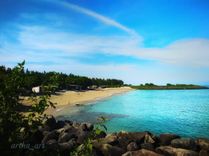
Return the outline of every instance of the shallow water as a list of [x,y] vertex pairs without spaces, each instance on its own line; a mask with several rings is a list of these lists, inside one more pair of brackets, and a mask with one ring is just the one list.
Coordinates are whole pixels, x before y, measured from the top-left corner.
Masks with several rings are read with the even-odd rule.
[[178,134],[185,137],[205,137],[209,138],[209,89],[205,90],[147,90],[143,91],[141,90],[137,90],[122,94],[111,97],[101,101],[98,101],[89,105],[81,107],[75,107],[74,113],[69,113],[73,111],[71,110],[65,109],[59,112],[58,119],[67,119],[81,121],[88,121],[95,122],[97,117],[102,115],[108,117],[109,120],[106,124],[109,132],[113,132],[122,130],[129,131],[150,131],[155,134],[165,133],[169,132]]

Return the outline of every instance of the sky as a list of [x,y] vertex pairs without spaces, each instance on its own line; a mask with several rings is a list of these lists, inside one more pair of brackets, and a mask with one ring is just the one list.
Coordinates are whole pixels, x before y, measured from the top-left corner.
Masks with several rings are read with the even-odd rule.
[[91,77],[122,79],[125,83],[130,84],[153,83],[157,84],[178,83],[209,84],[209,0],[160,0],[109,0],[0,0],[0,64],[9,67],[13,67],[19,62],[26,61],[25,67],[30,70],[45,71],[54,71],[74,74]]

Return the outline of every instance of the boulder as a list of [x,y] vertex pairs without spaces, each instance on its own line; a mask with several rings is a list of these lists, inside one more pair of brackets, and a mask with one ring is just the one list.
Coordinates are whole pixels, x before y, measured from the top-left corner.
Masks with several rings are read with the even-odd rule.
[[202,149],[201,151],[200,149],[199,156],[209,156],[209,151]]
[[152,151],[151,151],[144,149],[140,149],[142,150],[134,151],[130,151],[123,154],[122,156],[163,156],[159,154]]
[[171,145],[172,147],[181,148],[195,150],[197,149],[197,147],[194,139],[188,138],[181,138],[179,139],[175,139],[171,141]]
[[49,140],[53,139],[58,140],[59,134],[55,129],[54,131],[47,133],[44,137],[42,141],[43,145],[44,144]]
[[114,146],[107,144],[101,144],[98,146],[94,146],[94,148],[105,156],[120,156],[126,151],[124,150],[123,149],[116,146]]
[[65,125],[66,124],[65,121],[59,120],[58,122],[57,120],[56,127],[58,129],[63,128]]
[[89,131],[93,130],[93,125],[90,123],[81,123],[80,127],[78,128],[84,131]]
[[69,141],[71,139],[76,137],[76,135],[74,134],[63,132],[64,133],[60,133],[58,140],[59,143],[61,143]]
[[136,142],[138,144],[144,143],[144,139],[146,134],[149,134],[146,132],[119,132],[117,135],[119,143],[119,146],[123,148],[124,149],[126,149],[127,145],[131,142]]
[[132,142],[127,145],[127,150],[130,151],[135,151],[139,149],[139,147],[136,142]]
[[156,147],[156,152],[163,155],[170,156],[198,156],[198,153],[194,151],[180,148],[176,148],[169,146],[161,146],[157,148]]
[[149,143],[144,143],[140,145],[142,149],[151,150],[149,151],[154,151],[154,149],[155,149],[153,144]]
[[112,134],[108,134],[105,138],[96,139],[95,142],[98,142],[102,144],[109,144],[115,146],[113,145],[118,145],[119,143],[117,139],[117,136]]
[[84,141],[85,140],[89,137],[90,132],[86,131],[79,131],[79,133],[77,133],[77,143],[82,144]]
[[166,133],[168,134],[160,134],[159,138],[160,144],[161,145],[165,146],[166,145],[170,145],[171,141],[174,139],[181,138],[177,135],[173,134]]
[[54,130],[55,129],[57,125],[56,124],[56,120],[53,116],[49,116],[45,122],[46,123],[44,123],[46,127],[47,125],[50,129],[50,131]]
[[75,139],[72,139],[67,142],[62,143],[58,143],[58,146],[61,151],[70,150],[72,150],[76,144],[76,143]]
[[207,139],[200,138],[196,140],[197,145],[202,149],[208,150],[209,152],[209,140]]
[[50,149],[57,149],[58,147],[58,142],[54,139],[50,139],[52,140],[48,140],[46,143],[46,147]]

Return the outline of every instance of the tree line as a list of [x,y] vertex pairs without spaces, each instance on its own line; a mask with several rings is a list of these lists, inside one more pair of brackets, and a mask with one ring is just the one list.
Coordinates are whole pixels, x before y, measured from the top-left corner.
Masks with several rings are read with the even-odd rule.
[[[69,89],[69,86],[74,85],[79,85],[80,88],[84,90],[88,88],[89,86],[104,87],[119,87],[123,85],[124,84],[122,80],[114,79],[91,78],[84,76],[80,76],[72,74],[68,74],[57,72],[46,72],[30,71],[27,69],[23,71],[22,70],[23,82],[23,89],[28,92],[30,92],[32,88],[32,87],[39,86],[49,86],[49,85],[53,86],[57,89],[60,90],[65,89]],[[0,66],[0,79],[3,79],[7,77],[11,74],[12,70],[11,68],[8,68],[4,66]]]

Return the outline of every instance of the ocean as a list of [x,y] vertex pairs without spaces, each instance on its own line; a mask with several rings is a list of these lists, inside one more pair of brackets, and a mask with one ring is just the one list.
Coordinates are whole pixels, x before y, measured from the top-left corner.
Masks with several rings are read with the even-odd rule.
[[113,132],[117,132],[122,130],[127,131],[149,131],[155,134],[168,133],[174,133],[179,135],[183,137],[204,137],[209,138],[209,89],[204,89],[202,90],[136,90],[114,96],[101,100],[95,102],[85,106],[70,108],[75,110],[71,110],[65,109],[59,112],[57,119],[65,119],[74,120],[82,122],[85,121],[94,123],[99,116],[105,116],[109,120],[105,123],[109,133]]

